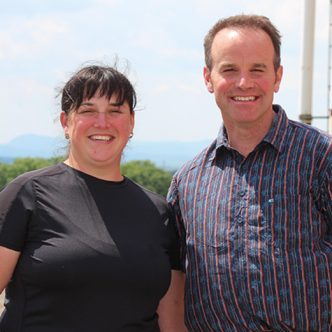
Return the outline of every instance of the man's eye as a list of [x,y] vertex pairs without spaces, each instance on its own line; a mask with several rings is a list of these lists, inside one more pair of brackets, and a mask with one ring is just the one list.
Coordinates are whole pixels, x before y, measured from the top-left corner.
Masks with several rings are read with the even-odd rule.
[[235,69],[233,68],[226,68],[222,70],[222,73],[230,73],[235,72]]

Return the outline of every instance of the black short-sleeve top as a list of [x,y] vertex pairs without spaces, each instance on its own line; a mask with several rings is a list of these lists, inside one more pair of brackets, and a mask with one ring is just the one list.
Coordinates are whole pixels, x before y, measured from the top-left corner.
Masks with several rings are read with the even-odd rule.
[[61,163],[48,168],[27,173],[15,179],[0,192],[0,245],[21,252],[19,260],[12,279],[6,289],[6,304],[0,323],[0,331],[44,332],[81,331],[159,331],[156,311],[159,301],[168,289],[170,281],[170,270],[179,268],[178,245],[174,223],[165,201],[161,196],[151,192],[127,178],[120,182],[111,182],[98,179],[73,169],[65,164]]

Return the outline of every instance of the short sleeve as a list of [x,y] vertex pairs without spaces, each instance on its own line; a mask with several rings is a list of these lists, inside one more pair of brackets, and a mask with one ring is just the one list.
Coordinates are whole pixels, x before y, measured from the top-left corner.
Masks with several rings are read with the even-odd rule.
[[186,249],[186,235],[185,228],[183,222],[181,211],[179,204],[177,185],[174,177],[168,192],[167,199],[170,209],[171,209],[172,219],[175,225],[179,241],[179,246],[180,266],[181,270],[185,272]]
[[167,220],[165,225],[167,228],[168,234],[170,239],[169,244],[168,252],[170,257],[170,261],[171,269],[174,270],[179,270],[181,269],[180,258],[180,245],[179,238],[176,226],[174,217],[171,210],[169,210],[169,216]]
[[33,203],[34,201],[31,181],[22,183],[19,177],[6,186],[0,193],[0,245],[17,251],[21,251],[24,245],[28,227],[28,223],[33,207]]

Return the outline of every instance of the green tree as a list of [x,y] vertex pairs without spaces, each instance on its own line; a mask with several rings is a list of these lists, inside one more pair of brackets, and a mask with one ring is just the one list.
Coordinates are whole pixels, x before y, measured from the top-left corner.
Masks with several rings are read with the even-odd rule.
[[168,171],[158,167],[152,162],[147,160],[141,161],[132,161],[125,163],[121,166],[122,174],[126,176],[141,185],[151,190],[160,194],[165,197],[167,193],[172,177],[172,173]]
[[[122,174],[145,187],[164,196],[165,197],[172,178],[172,172],[163,169],[156,166],[153,162],[146,160],[142,161],[132,161],[122,164],[121,167]],[[0,163],[0,189],[15,178],[20,175],[26,172],[42,168],[53,165],[64,160],[64,157],[59,157],[47,159],[41,158],[16,158],[12,164]]]

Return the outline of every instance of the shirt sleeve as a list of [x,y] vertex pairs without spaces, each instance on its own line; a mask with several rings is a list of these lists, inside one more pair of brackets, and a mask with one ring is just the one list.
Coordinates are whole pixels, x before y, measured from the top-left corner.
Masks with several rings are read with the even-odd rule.
[[186,250],[186,235],[185,228],[183,222],[181,211],[179,204],[178,190],[177,187],[176,178],[173,178],[168,192],[167,199],[169,205],[171,210],[173,220],[174,220],[179,241],[179,246],[180,266],[181,270],[185,273]]
[[21,251],[24,245],[27,234],[28,223],[33,207],[33,201],[34,201],[31,183],[25,183],[18,178],[7,185],[0,193],[0,245],[16,251]]
[[327,168],[327,170],[320,186],[319,197],[319,204],[320,210],[323,215],[326,218],[323,218],[327,221],[328,231],[329,229],[329,234],[332,235],[332,162],[330,162]]
[[316,185],[314,189],[314,197],[316,206],[322,216],[322,220],[326,221],[327,230],[327,234],[332,237],[332,142],[331,142],[325,153],[320,153],[319,163],[318,174],[318,179]]

